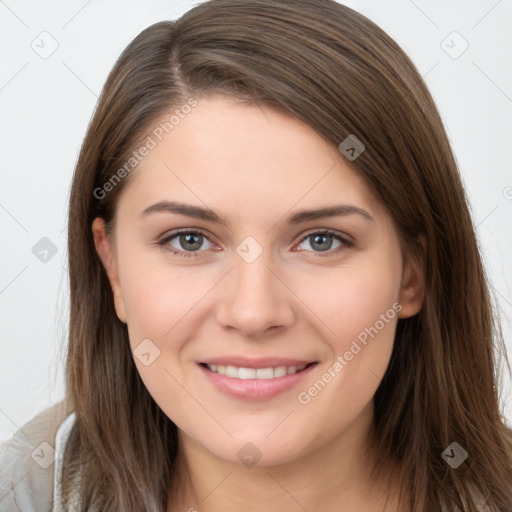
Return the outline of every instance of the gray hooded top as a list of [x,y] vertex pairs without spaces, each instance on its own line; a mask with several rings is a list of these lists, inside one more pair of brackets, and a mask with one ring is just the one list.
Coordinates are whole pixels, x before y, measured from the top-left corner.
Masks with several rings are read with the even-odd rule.
[[[67,415],[65,409],[63,400],[53,406],[42,411],[25,424],[8,440],[0,443],[0,512],[59,512],[63,510],[61,505],[59,479],[61,472],[61,460],[66,441],[75,418],[75,413]],[[77,504],[77,499],[75,495],[74,507],[69,510],[74,510]]]

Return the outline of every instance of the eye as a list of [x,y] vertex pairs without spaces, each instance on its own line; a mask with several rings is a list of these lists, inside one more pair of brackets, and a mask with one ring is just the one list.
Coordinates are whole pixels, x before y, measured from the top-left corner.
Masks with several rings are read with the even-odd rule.
[[[202,232],[197,230],[182,230],[166,236],[158,242],[158,245],[163,247],[174,255],[182,257],[197,257],[202,250],[212,248],[213,244],[209,240],[207,236]],[[317,231],[310,233],[303,237],[299,245],[309,240],[309,245],[314,256],[329,256],[355,244],[346,237],[336,232],[325,229],[326,230]],[[333,243],[333,239],[340,244],[332,250]],[[211,243],[210,247],[203,248],[204,241]]]
[[[300,243],[301,244],[308,240],[309,240],[309,245],[313,250],[314,256],[328,256],[338,252],[344,248],[353,246],[353,242],[346,237],[330,230],[323,230],[321,231],[317,231],[310,233],[303,238]],[[330,250],[333,245],[333,239],[339,242],[339,245],[334,250]]]
[[[181,230],[183,231],[176,232],[165,237],[157,243],[158,245],[163,247],[175,255],[185,257],[198,257],[195,253],[200,252],[200,250],[203,245],[204,241],[209,241],[205,234],[200,231],[191,231]],[[171,244],[176,238],[175,245]]]

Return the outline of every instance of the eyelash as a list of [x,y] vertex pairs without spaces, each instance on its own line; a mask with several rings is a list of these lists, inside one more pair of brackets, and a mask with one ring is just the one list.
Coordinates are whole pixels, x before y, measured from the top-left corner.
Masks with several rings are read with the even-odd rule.
[[[345,248],[351,248],[355,243],[336,232],[328,229],[324,229],[308,233],[299,241],[299,245],[307,239],[316,235],[329,235],[344,244],[337,249],[324,251],[325,253],[317,251],[307,251],[313,253],[313,256],[318,257],[326,257],[336,253]],[[159,246],[163,247],[174,255],[181,257],[198,257],[197,253],[199,253],[203,251],[179,251],[170,246],[165,245],[178,236],[184,234],[199,234],[209,240],[208,236],[200,230],[182,230],[170,234],[157,242]]]

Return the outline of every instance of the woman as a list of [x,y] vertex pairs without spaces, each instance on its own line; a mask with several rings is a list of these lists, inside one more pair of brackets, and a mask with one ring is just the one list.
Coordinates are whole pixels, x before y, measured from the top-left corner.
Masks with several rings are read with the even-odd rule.
[[146,29],[127,47],[109,75],[84,142],[74,176],[69,209],[69,256],[71,309],[65,411],[58,416],[56,442],[63,454],[55,469],[55,509],[117,511],[232,510],[373,510],[429,512],[440,510],[512,510],[512,438],[500,413],[495,378],[495,346],[503,347],[459,173],[435,104],[413,64],[392,39],[365,17],[330,0],[211,0],[192,9],[176,22],[160,22]]

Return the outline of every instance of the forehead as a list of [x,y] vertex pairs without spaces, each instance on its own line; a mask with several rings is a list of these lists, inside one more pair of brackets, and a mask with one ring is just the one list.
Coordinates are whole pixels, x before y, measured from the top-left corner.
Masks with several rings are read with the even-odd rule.
[[177,200],[207,205],[229,217],[246,215],[248,222],[256,216],[274,222],[276,213],[343,202],[361,206],[377,214],[379,205],[364,181],[335,147],[315,132],[311,127],[294,117],[267,107],[244,103],[234,98],[213,95],[205,98],[199,98],[197,106],[170,128],[166,125],[173,111],[162,116],[154,122],[154,128],[167,126],[169,131],[156,137],[152,126],[147,132],[155,144],[132,173],[131,179],[119,202],[129,202],[131,206],[141,211],[151,202],[166,200]]

